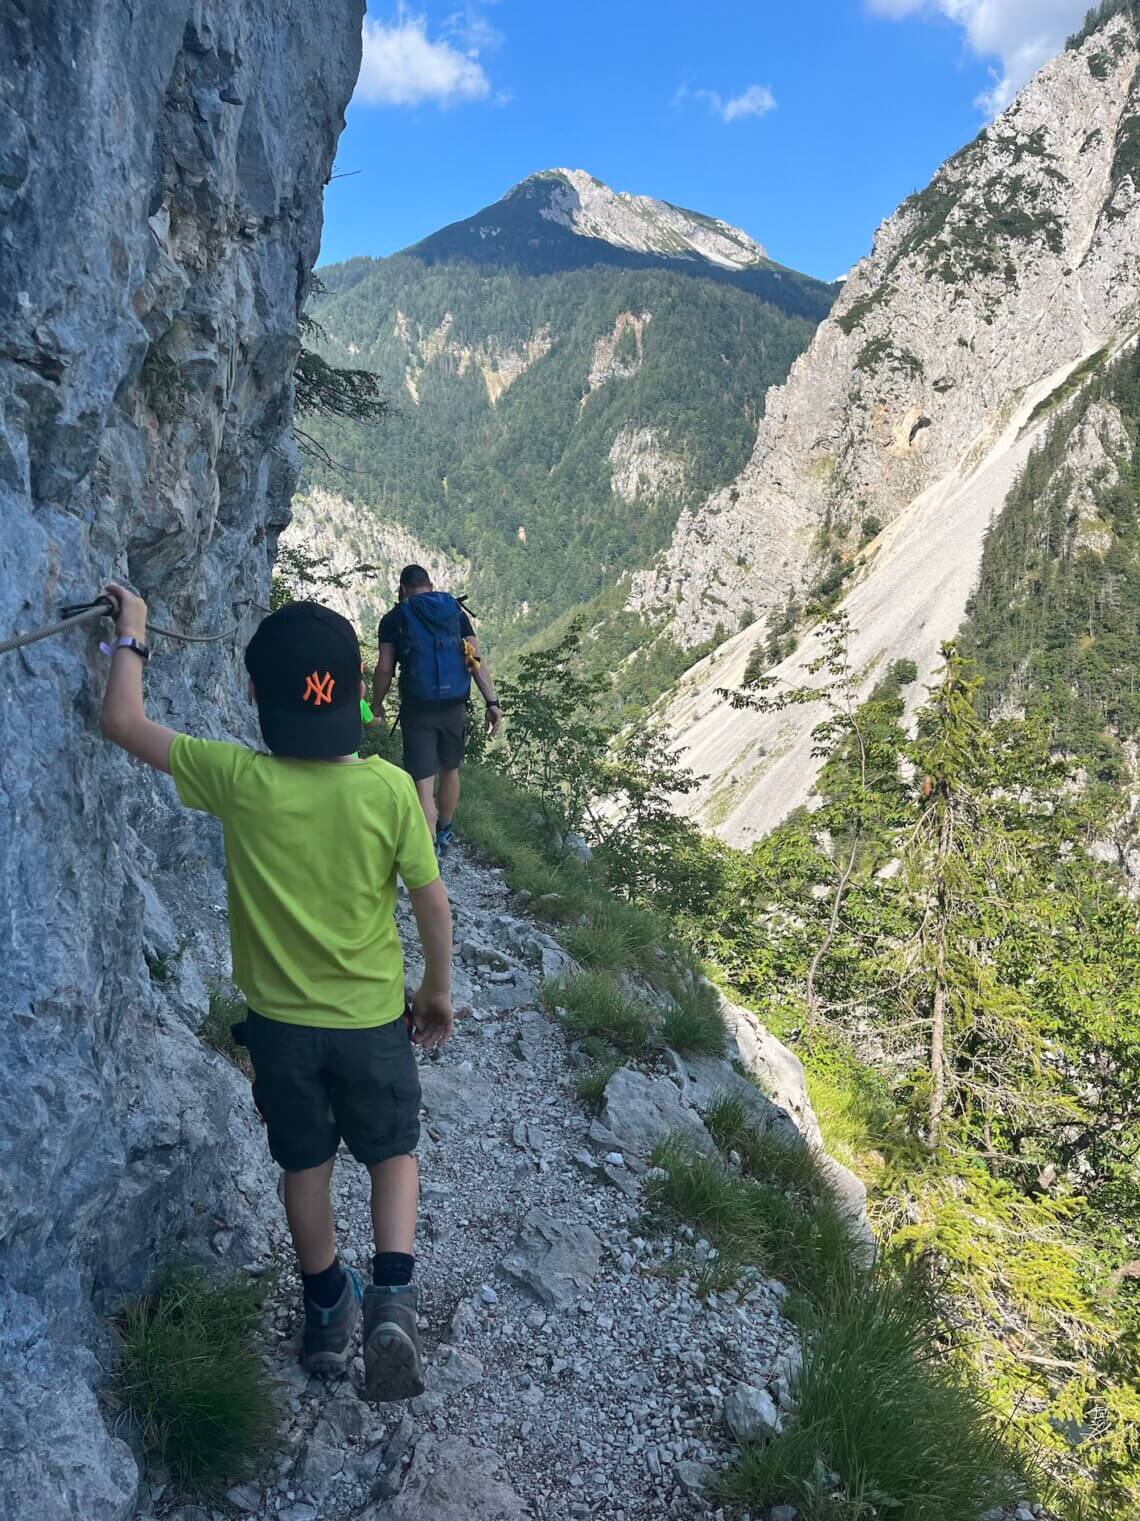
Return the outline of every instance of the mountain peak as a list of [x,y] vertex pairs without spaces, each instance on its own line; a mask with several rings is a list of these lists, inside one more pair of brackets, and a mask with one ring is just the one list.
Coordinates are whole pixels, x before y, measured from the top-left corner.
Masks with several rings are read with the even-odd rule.
[[616,191],[583,169],[553,168],[530,174],[496,201],[461,221],[454,222],[403,251],[403,255],[431,264],[456,262],[538,276],[605,265],[644,270],[657,270],[734,285],[789,313],[820,319],[830,310],[836,287],[770,261],[762,245],[728,222],[654,198]]
[[516,185],[504,199],[508,201],[516,198],[545,200],[539,209],[539,216],[580,236],[597,239],[628,251],[674,258],[703,260],[725,269],[745,269],[768,261],[765,249],[743,231],[726,222],[654,198],[615,191],[598,178],[581,169],[556,168],[535,173]]

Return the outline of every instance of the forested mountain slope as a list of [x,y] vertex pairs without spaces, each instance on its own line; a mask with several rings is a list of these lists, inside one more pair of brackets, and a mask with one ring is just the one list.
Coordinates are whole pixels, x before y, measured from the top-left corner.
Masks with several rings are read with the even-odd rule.
[[313,429],[343,470],[311,466],[308,478],[447,553],[471,561],[470,591],[490,630],[517,643],[643,564],[668,543],[679,513],[734,477],[749,457],[768,387],[782,380],[830,305],[833,288],[773,265],[747,236],[709,218],[612,192],[583,176],[559,171],[527,180],[495,206],[388,260],[356,260],[321,271],[328,294],[313,305],[334,362],[376,370],[394,404],[384,426],[326,425]]
[[1123,780],[1128,770],[1123,747],[1140,737],[1140,699],[1136,669],[1140,638],[1140,348],[1133,342],[1120,359],[1090,379],[1077,399],[1058,415],[1041,447],[1035,450],[987,536],[964,639],[986,679],[987,713],[1018,711],[1046,720],[1058,745],[1092,762],[1102,780]]

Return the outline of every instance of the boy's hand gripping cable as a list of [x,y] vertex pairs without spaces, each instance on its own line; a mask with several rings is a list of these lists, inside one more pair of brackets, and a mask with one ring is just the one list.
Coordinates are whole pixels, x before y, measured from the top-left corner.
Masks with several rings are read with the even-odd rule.
[[[111,598],[102,596],[91,602],[60,607],[58,621],[0,642],[0,655],[67,631],[102,617],[114,617],[115,608]],[[199,643],[220,642],[233,637],[239,625],[219,634],[191,634],[165,628],[148,621],[148,633],[182,642]],[[261,605],[248,598],[244,604],[262,610]]]

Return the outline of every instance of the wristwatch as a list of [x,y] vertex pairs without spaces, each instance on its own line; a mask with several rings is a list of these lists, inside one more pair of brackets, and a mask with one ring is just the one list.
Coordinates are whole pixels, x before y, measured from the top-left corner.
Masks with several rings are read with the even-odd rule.
[[149,660],[151,652],[148,646],[143,642],[131,636],[120,636],[109,643],[101,643],[100,648],[106,655],[111,656],[119,649],[123,648],[132,650],[145,662]]
[[501,712],[501,703],[497,700],[486,702],[485,706],[488,711],[492,709],[497,709]]

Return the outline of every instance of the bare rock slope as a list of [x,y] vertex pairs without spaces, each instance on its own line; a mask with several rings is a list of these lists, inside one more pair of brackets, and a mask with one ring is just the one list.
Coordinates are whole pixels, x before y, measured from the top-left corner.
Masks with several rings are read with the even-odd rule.
[[[425,544],[401,525],[387,522],[342,495],[317,485],[293,497],[291,521],[280,536],[280,547],[320,563],[319,575],[340,577],[340,584],[309,583],[303,577],[295,581],[297,593],[318,599],[351,620],[364,641],[375,641],[379,620],[396,600],[400,570],[409,563],[422,563],[436,585],[458,593],[464,589],[471,569],[467,561]],[[356,570],[362,563],[371,567],[366,573]],[[283,566],[286,577],[290,574],[287,558]]]
[[[751,462],[736,483],[696,510],[683,513],[670,547],[654,569],[635,578],[633,605],[669,614],[676,637],[687,643],[753,623],[695,676],[707,688],[736,680],[772,609],[806,590],[820,574],[855,557],[860,543],[886,524],[891,535],[870,558],[851,614],[881,657],[912,656],[927,676],[936,647],[960,625],[988,514],[998,509],[1028,444],[1021,425],[1071,372],[1105,354],[1140,326],[1140,80],[1137,32],[1130,14],[1122,12],[1085,42],[1048,63],[1008,109],[879,229],[872,254],[853,271],[834,310],[783,386],[770,392]],[[738,811],[760,774],[744,775],[751,733],[725,704],[704,709],[695,729],[691,684],[670,717],[691,746],[692,762],[713,773],[698,806],[729,838],[745,838],[778,817],[768,805]],[[803,799],[811,767],[799,786],[779,795],[781,808]],[[724,788],[738,789],[726,809]]]
[[[290,429],[298,304],[319,245],[321,196],[359,61],[362,2],[152,0],[145,5],[13,2],[0,15],[0,626],[7,635],[53,621],[59,602],[90,598],[112,574],[131,579],[150,599],[156,622],[218,637],[215,643],[160,647],[147,676],[156,713],[200,733],[250,734],[249,708],[236,702],[240,648],[268,591],[270,553],[296,477]],[[5,655],[0,662],[0,914],[4,928],[0,975],[0,1516],[116,1521],[134,1512],[137,1466],[127,1443],[108,1429],[94,1394],[112,1360],[101,1315],[141,1288],[160,1260],[187,1249],[240,1265],[265,1243],[265,1169],[234,1073],[195,1036],[207,1004],[204,979],[220,967],[221,858],[214,835],[174,808],[171,792],[103,744],[95,730],[103,666],[90,628]]]

